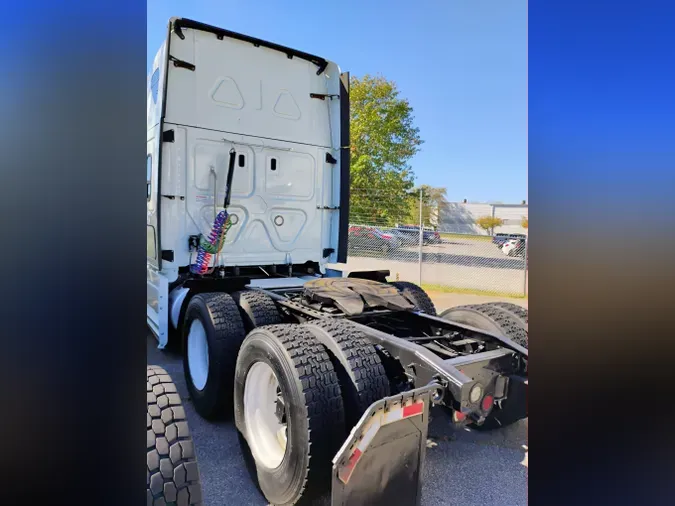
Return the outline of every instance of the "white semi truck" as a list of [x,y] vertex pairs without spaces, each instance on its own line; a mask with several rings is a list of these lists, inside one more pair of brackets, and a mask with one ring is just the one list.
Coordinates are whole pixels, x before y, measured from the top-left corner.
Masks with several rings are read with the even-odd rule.
[[[389,271],[347,272],[334,267],[346,263],[349,208],[349,75],[322,57],[183,18],[172,18],[148,79],[147,142],[147,321],[161,348],[172,345],[183,352],[185,377],[194,408],[202,417],[232,416],[239,433],[243,458],[251,464],[252,476],[269,503],[281,505],[303,503],[328,495],[334,505],[369,504],[419,505],[429,411],[433,404],[450,411],[454,424],[493,429],[527,417],[527,312],[510,304],[487,304],[450,309],[439,315],[426,293],[413,283],[388,282]],[[148,381],[148,504],[199,504],[201,500],[196,458],[177,396],[160,402],[175,402],[166,417],[179,416],[183,444],[177,459],[163,458],[158,443],[166,454],[167,426],[154,422],[165,413]],[[164,372],[149,368],[148,376],[170,383]]]

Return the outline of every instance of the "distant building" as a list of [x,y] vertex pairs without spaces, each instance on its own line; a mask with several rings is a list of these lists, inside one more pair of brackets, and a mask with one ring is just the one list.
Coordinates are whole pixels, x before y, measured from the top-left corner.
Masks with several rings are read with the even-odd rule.
[[434,212],[432,220],[438,231],[443,232],[463,234],[474,234],[487,235],[486,231],[476,225],[476,220],[482,216],[494,216],[504,220],[504,225],[495,229],[495,233],[518,233],[527,234],[528,230],[522,227],[522,217],[528,217],[528,205],[524,203],[520,204],[485,203],[465,203],[449,202]]

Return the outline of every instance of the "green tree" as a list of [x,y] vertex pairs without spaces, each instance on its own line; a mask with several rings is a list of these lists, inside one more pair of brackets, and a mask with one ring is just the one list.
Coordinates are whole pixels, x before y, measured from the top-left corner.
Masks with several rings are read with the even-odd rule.
[[443,187],[435,187],[428,185],[421,185],[413,191],[411,197],[409,204],[410,210],[410,216],[409,221],[416,224],[419,224],[419,212],[420,190],[422,191],[422,212],[423,224],[426,226],[437,224],[441,214],[447,208],[448,204],[446,197],[447,189]]
[[449,204],[446,197],[447,191],[446,187],[434,187],[427,185],[423,185],[421,186],[423,193],[423,215],[425,224],[438,224],[438,221],[443,211],[447,210]]
[[476,219],[476,224],[481,228],[485,230],[490,235],[494,235],[494,229],[505,224],[503,219],[491,216],[483,216]]
[[413,198],[414,174],[408,162],[418,151],[423,142],[419,135],[419,129],[413,125],[413,110],[407,99],[401,98],[395,83],[380,76],[365,75],[361,78],[352,77],[350,83],[351,186],[351,220],[355,222],[391,225],[409,218],[410,202]]

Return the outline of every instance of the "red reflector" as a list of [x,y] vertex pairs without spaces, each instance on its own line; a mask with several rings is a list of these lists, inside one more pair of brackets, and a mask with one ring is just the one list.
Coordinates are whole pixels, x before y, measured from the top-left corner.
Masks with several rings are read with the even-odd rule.
[[349,458],[347,462],[339,472],[339,476],[341,480],[345,483],[347,483],[356,465],[362,454],[361,450],[358,448],[356,448]]
[[359,459],[362,454],[361,450],[358,448],[356,448],[350,457],[345,467],[348,469],[352,469],[355,466]]
[[494,398],[492,396],[488,395],[486,396],[485,396],[482,402],[482,407],[483,411],[488,411],[491,409],[494,402]]
[[424,406],[423,402],[419,402],[405,407],[403,409],[403,418],[404,418],[421,414],[423,411]]
[[458,422],[465,420],[463,419],[466,419],[466,415],[463,413],[459,411],[455,411],[454,414],[455,421],[459,421]]

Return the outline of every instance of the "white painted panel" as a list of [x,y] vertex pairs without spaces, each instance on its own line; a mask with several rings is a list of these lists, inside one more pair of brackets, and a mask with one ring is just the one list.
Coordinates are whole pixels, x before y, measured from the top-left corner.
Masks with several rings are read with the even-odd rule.
[[146,319],[148,324],[158,339],[160,348],[164,348],[168,340],[168,325],[169,321],[168,316],[168,280],[149,265],[147,271],[146,283],[147,289],[147,304]]
[[308,199],[313,195],[317,167],[316,160],[309,154],[284,151],[270,150],[266,151],[264,176],[266,193],[272,196],[280,198],[292,197]]
[[[319,260],[322,249],[328,245],[328,230],[322,223],[331,219],[328,211],[322,209],[324,191],[331,195],[330,188],[321,189],[320,182],[331,181],[323,177],[324,164],[316,161],[325,158],[325,151],[312,146],[294,144],[278,141],[267,141],[263,144],[256,138],[237,136],[235,142],[226,142],[222,134],[205,129],[189,128],[187,132],[187,169],[185,208],[187,218],[182,241],[176,244],[177,264],[189,265],[190,255],[186,248],[188,235],[209,235],[215,214],[221,211],[224,199],[230,148],[234,147],[237,153],[232,184],[233,190],[229,213],[236,216],[236,222],[229,231],[218,261],[218,265],[251,265],[276,263],[281,264],[287,263],[289,256],[293,264]],[[243,166],[239,163],[239,153],[244,155]],[[276,161],[275,170],[270,162],[273,157]],[[163,221],[163,226],[172,226]]]
[[338,108],[328,100],[310,99],[310,93],[339,94],[339,74],[335,65],[331,65],[320,75],[316,74],[318,68],[315,64],[299,58],[289,59],[284,53],[264,47],[256,47],[250,43],[226,37],[220,40],[214,34],[190,29],[183,29],[184,41],[173,34],[171,40],[171,55],[195,65],[195,71],[169,65],[170,88],[167,99],[166,122],[275,139],[332,147],[332,123],[338,121]]
[[[174,251],[175,262],[164,262],[162,271],[170,282],[176,279],[178,267],[189,265],[197,257],[187,249],[190,235],[209,235],[215,214],[222,209],[230,150],[233,146],[237,153],[230,214],[237,218],[229,232],[222,252],[216,260],[219,265],[245,265],[299,263],[322,260],[324,248],[337,249],[338,211],[323,208],[339,205],[340,164],[325,163],[327,152],[339,160],[340,118],[340,101],[336,98],[323,100],[310,97],[310,93],[340,95],[340,75],[338,67],[331,62],[319,76],[316,64],[297,58],[289,58],[285,53],[226,37],[220,40],[212,33],[183,28],[183,41],[173,32],[170,36],[170,57],[194,64],[194,71],[168,63],[166,97],[162,98],[163,80],[159,86],[157,105],[166,100],[164,131],[174,130],[175,142],[162,144],[161,193],[173,198],[161,197],[161,249]],[[159,122],[160,105],[149,107],[149,122]],[[161,69],[166,56],[163,45],[156,59],[156,67]]]
[[147,78],[147,111],[146,115],[147,121],[147,129],[149,130],[159,124],[161,114],[165,76],[164,67],[166,54],[165,53],[166,41],[160,47],[154,58],[153,65]]

